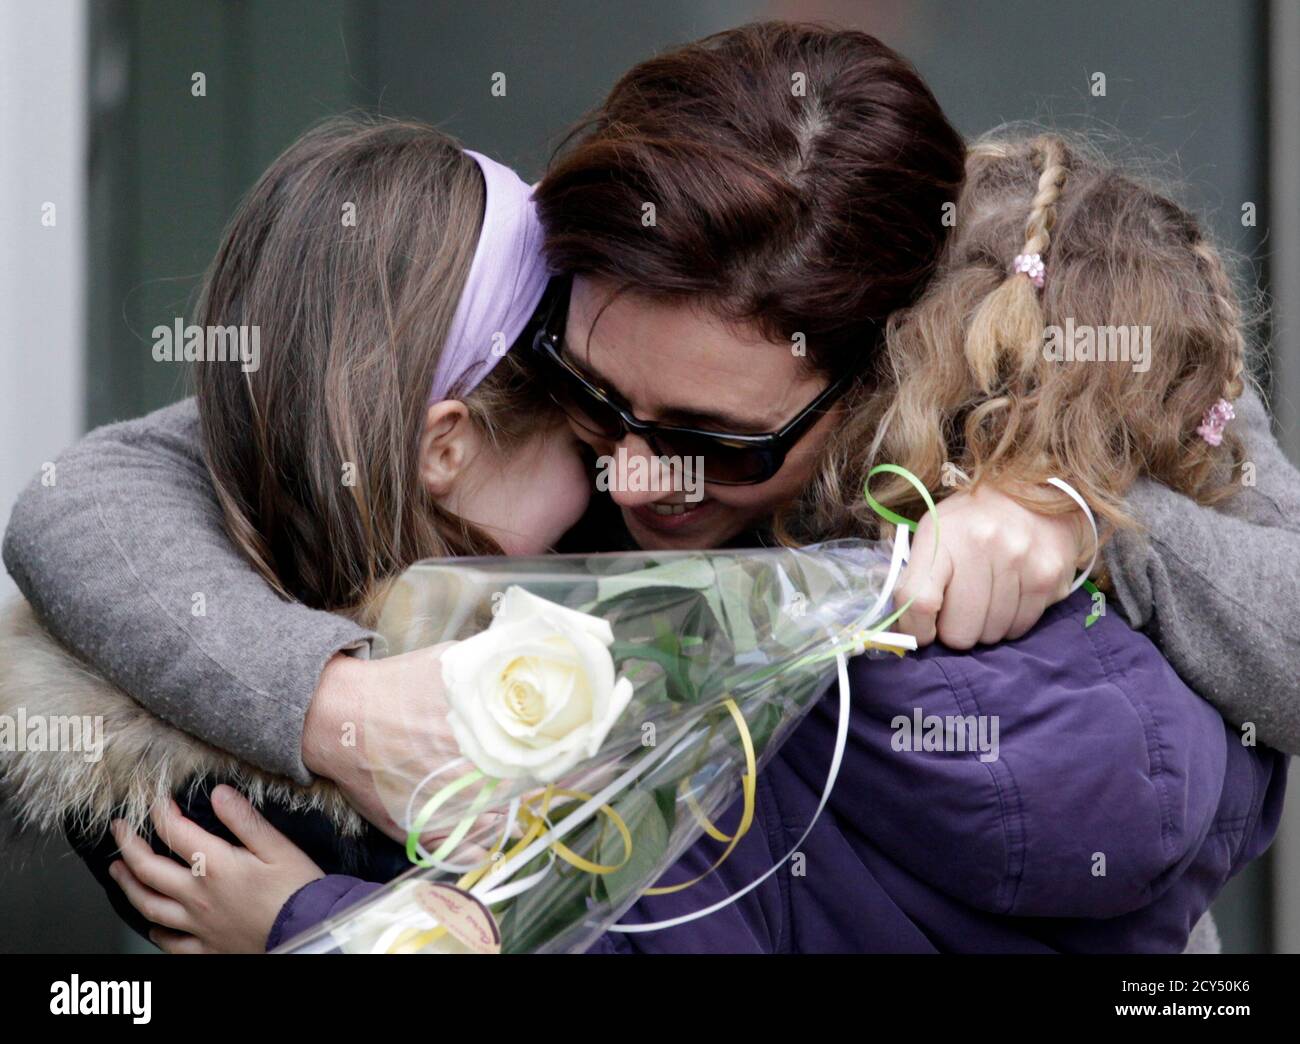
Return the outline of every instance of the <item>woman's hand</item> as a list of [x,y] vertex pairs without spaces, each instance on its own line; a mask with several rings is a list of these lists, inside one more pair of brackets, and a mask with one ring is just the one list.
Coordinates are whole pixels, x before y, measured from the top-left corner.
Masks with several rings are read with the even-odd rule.
[[396,841],[405,841],[406,833],[393,818],[392,810],[402,808],[417,784],[430,771],[461,755],[447,722],[447,705],[444,697],[440,657],[449,642],[374,661],[364,661],[340,654],[328,662],[304,723],[303,761],[311,771],[333,781],[365,819]]
[[956,492],[936,505],[941,521],[941,542],[936,556],[934,552],[934,524],[929,513],[922,518],[911,542],[911,557],[897,589],[895,605],[914,599],[896,627],[916,637],[919,646],[938,639],[955,650],[1021,637],[1036,623],[1048,606],[1065,597],[1086,554],[1091,552],[1092,535],[1081,510],[1061,515],[1044,515],[1028,509],[990,485],[983,484],[973,490]]
[[150,939],[167,953],[263,953],[267,937],[283,904],[302,886],[325,875],[314,862],[262,817],[240,793],[223,784],[212,791],[212,805],[218,817],[245,847],[231,845],[186,818],[174,801],[155,807],[151,817],[160,838],[190,865],[186,866],[156,852],[121,820],[114,821],[112,830],[123,856],[108,871],[139,913],[159,927],[150,932]]

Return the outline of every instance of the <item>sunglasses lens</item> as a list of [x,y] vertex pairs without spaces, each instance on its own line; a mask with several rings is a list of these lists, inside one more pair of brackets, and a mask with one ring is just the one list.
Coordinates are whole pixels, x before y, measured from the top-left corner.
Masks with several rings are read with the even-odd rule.
[[553,384],[551,391],[552,397],[561,410],[574,422],[593,434],[605,438],[617,439],[623,435],[623,423],[617,412],[607,403],[589,391],[568,374],[562,374]]
[[741,443],[730,444],[724,439],[702,435],[698,436],[679,432],[658,432],[654,437],[655,451],[661,455],[695,459],[701,461],[698,472],[705,483],[732,484],[755,484],[771,478],[779,468],[779,463],[771,452]]

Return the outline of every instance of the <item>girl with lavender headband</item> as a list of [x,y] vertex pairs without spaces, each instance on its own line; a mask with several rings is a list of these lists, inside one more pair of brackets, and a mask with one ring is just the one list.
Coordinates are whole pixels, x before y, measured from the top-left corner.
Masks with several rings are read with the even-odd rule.
[[[237,213],[205,282],[198,322],[259,324],[265,349],[256,370],[206,361],[197,368],[199,416],[208,466],[226,530],[272,591],[297,603],[346,613],[363,624],[387,580],[418,559],[487,554],[538,554],[551,548],[584,514],[591,490],[576,441],[514,341],[525,339],[548,282],[531,190],[512,170],[420,124],[337,120],[306,134],[271,165]],[[109,723],[104,758],[42,775],[49,758],[11,758],[0,769],[25,821],[66,827],[119,912],[142,932],[148,927],[109,876],[115,841],[103,831],[111,814],[138,828],[155,801],[181,797],[192,820],[225,833],[203,789],[215,779],[241,779],[246,791],[268,800],[267,813],[321,865],[367,867],[365,838],[387,839],[358,816],[338,787],[322,780],[305,787],[219,752],[146,712],[103,681],[88,685],[44,680],[57,699],[94,701]],[[35,673],[58,650],[21,605],[7,620],[22,633],[17,661]],[[437,759],[455,750],[436,706],[420,720],[413,741]],[[288,895],[270,880],[249,891],[250,916],[272,918]],[[0,702],[33,700],[32,675],[7,674]],[[431,660],[423,655],[385,660],[423,688]],[[280,635],[282,656],[303,655],[293,634]],[[368,770],[357,764],[358,792],[372,796]],[[269,727],[263,718],[235,725],[255,732]],[[236,753],[254,742],[231,736]],[[339,221],[354,206],[356,224]]]

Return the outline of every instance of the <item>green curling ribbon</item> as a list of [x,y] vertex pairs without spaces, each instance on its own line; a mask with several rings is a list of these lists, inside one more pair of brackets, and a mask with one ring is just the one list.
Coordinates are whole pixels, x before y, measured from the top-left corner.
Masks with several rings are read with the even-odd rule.
[[934,556],[939,549],[940,529],[936,506],[929,491],[917,477],[907,469],[891,463],[882,463],[871,468],[864,483],[864,497],[870,507],[883,518],[893,524],[906,526],[914,535],[918,529],[918,523],[902,516],[877,501],[870,492],[869,485],[871,478],[880,473],[889,473],[899,475],[915,488],[927,506],[927,513],[934,518]]
[[[409,861],[420,867],[429,867],[455,849],[468,832],[477,816],[487,804],[500,781],[490,777],[477,770],[472,770],[442,788],[429,799],[412,822],[406,841],[406,854]],[[424,828],[435,812],[453,796],[480,779],[488,780],[473,801],[464,816],[438,848],[427,860],[419,855],[418,848],[420,836]]]
[[[1096,585],[1090,580],[1085,580],[1083,587],[1090,595],[1097,596],[1100,592]],[[1100,616],[1100,611],[1094,610],[1085,620],[1084,627],[1088,628],[1097,622]]]
[[[914,474],[904,467],[890,463],[882,463],[871,468],[864,482],[863,495],[868,504],[879,516],[896,525],[906,526],[912,534],[917,532],[918,523],[902,516],[883,505],[870,492],[869,485],[871,478],[880,473],[896,474],[905,479],[920,495],[927,507],[927,514],[934,519],[934,547],[931,561],[932,565],[940,545],[940,524],[935,503],[928,489]],[[910,600],[863,634],[868,637],[888,628],[907,611],[914,599]]]

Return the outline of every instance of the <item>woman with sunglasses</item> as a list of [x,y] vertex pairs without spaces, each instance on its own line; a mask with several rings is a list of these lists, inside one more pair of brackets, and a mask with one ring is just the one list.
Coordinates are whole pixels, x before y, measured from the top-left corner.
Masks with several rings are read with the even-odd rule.
[[[889,315],[915,298],[939,254],[946,233],[935,216],[960,187],[963,145],[911,68],[870,37],[769,24],[735,31],[633,69],[538,194],[552,266],[575,276],[566,317],[561,289],[540,334],[525,341],[551,371],[545,382],[585,442],[599,453],[615,442],[702,458],[708,496],[696,507],[678,497],[614,488],[626,531],[601,533],[604,547],[632,538],[646,547],[714,546],[772,533],[775,518],[817,483],[821,450],[867,384],[882,377],[878,331]],[[391,833],[398,832],[368,791],[369,776],[337,738],[350,701],[374,692],[377,703],[417,708],[427,699],[428,663],[363,662],[337,653],[366,647],[371,637],[360,624],[267,599],[264,586],[217,527],[162,526],[144,561],[130,562],[139,598],[121,599],[120,567],[107,576],[66,522],[103,526],[105,496],[119,520],[144,482],[158,481],[160,459],[171,469],[170,503],[182,489],[200,509],[177,514],[211,520],[203,461],[191,421],[175,413],[104,434],[64,459],[63,474],[119,461],[113,481],[33,489],[20,505],[6,540],[6,563],[58,634],[146,705],[219,748],[305,785],[315,771],[338,782],[357,807]],[[1036,515],[988,491],[944,533],[952,584],[970,631],[949,641],[954,647],[1026,632],[1091,550],[1079,517]],[[213,591],[252,611],[229,614],[197,641],[191,628],[153,622],[159,589]],[[647,179],[591,177],[593,157],[619,156],[618,135],[631,127],[673,141],[675,148],[638,156]],[[812,124],[781,95],[757,105],[749,77],[785,84],[795,66],[811,69],[823,110]],[[987,558],[962,553],[972,543],[988,552],[1001,541],[1035,547],[1033,560],[1012,556],[990,575]],[[625,203],[653,180],[659,224],[647,229]],[[237,650],[249,650],[238,676],[229,668]],[[721,282],[737,291],[724,299],[709,296]],[[797,180],[788,174],[800,156],[809,166]],[[116,621],[108,654],[103,620]],[[997,580],[1009,573],[1017,579],[1008,592]]]
[[847,373],[831,381],[821,392],[776,431],[759,433],[728,432],[642,420],[633,415],[617,394],[599,386],[564,347],[572,290],[572,278],[556,279],[549,304],[544,305],[542,324],[533,340],[532,350],[549,369],[549,388],[553,400],[577,428],[602,443],[620,443],[632,435],[646,444],[652,457],[695,458],[702,462],[701,473],[708,484],[738,486],[764,484],[781,471],[788,454],[849,386],[854,376]]

